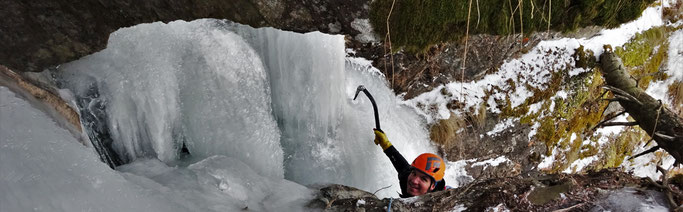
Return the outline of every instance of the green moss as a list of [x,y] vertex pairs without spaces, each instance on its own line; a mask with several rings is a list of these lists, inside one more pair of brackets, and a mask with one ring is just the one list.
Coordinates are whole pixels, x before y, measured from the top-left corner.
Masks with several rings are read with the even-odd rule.
[[622,47],[617,47],[614,52],[621,58],[624,65],[629,71],[631,75],[639,79],[639,86],[645,90],[652,80],[661,80],[667,76],[658,73],[659,68],[664,60],[667,56],[668,48],[668,37],[671,29],[667,27],[657,27],[638,34],[630,41]]
[[[571,31],[581,27],[596,25],[608,27],[614,27],[622,23],[630,21],[640,16],[641,12],[655,0],[579,0],[571,1],[529,0],[491,0],[487,1],[472,1],[469,34],[485,34],[506,35],[523,31],[526,34],[537,31],[545,31],[548,26],[548,12],[551,7],[550,28],[556,31]],[[393,3],[395,2],[390,19],[391,39],[393,46],[402,47],[411,52],[418,52],[425,51],[429,46],[440,43],[458,40],[465,35],[467,28],[469,1],[465,0],[437,0],[433,1],[413,0],[376,0],[371,3],[370,20],[377,33],[383,38],[387,31],[386,22]]]
[[593,52],[589,50],[585,50],[583,45],[581,45],[576,49],[574,54],[573,57],[576,62],[575,63],[575,67],[579,68],[584,68],[584,69],[596,67],[597,63]]
[[[547,88],[543,89],[536,88],[525,84],[527,90],[531,91],[534,95],[526,99],[522,105],[512,108],[511,104],[508,97],[506,97],[506,101],[501,109],[501,117],[506,118],[510,118],[512,117],[524,119],[526,121],[530,121],[528,113],[530,105],[540,102],[554,96],[557,91],[559,91],[562,85],[563,77],[564,79],[566,71],[559,71],[557,72],[553,72]],[[506,82],[513,88],[505,91],[500,90],[500,92],[504,92],[506,93],[515,91],[515,83],[511,79]]]
[[572,181],[567,181],[567,182],[557,185],[546,187],[538,187],[529,192],[527,198],[530,203],[537,205],[542,205],[554,200],[560,199],[563,193],[568,193],[575,184],[572,183]]
[[[561,153],[557,157],[551,169],[545,171],[556,172],[564,170],[574,161],[588,157],[598,157],[597,161],[592,164],[592,168],[600,168],[619,167],[626,157],[633,154],[634,147],[648,139],[641,130],[637,131],[631,128],[615,138],[610,138],[607,144],[600,146],[597,141],[606,135],[594,135],[593,127],[603,118],[602,113],[609,102],[600,100],[604,91],[601,87],[605,83],[595,64],[594,57],[591,52],[578,49],[575,55],[576,67],[593,68],[593,71],[586,72],[577,76],[569,77],[566,70],[555,70],[550,81],[546,84],[544,89],[539,89],[518,83],[507,82],[509,86],[524,86],[535,94],[518,107],[512,107],[509,98],[497,102],[503,118],[518,117],[521,123],[532,125],[538,122],[539,126],[534,141],[540,141],[546,145],[546,156],[551,155],[553,149],[561,149]],[[630,71],[641,76],[641,86],[654,79],[659,80],[665,79],[667,75],[658,73],[658,68],[666,58],[668,29],[659,29],[655,28],[638,35],[635,39],[625,46],[627,50],[617,49],[620,53],[632,57]],[[568,97],[551,99],[560,89],[568,92]],[[529,113],[529,105],[541,103],[541,108],[537,111]],[[683,95],[683,87],[669,88],[677,95]],[[497,86],[486,93],[488,94],[501,92],[508,93]],[[647,57],[639,57],[644,51]],[[585,139],[589,139],[588,145],[584,145]],[[573,135],[577,135],[575,139],[571,139]]]
[[603,154],[599,156],[598,164],[595,165],[594,169],[599,169],[617,167],[621,165],[626,158],[631,155],[637,154],[640,152],[633,152],[636,146],[640,145],[643,142],[649,140],[649,137],[644,131],[637,128],[630,127],[625,129],[620,135],[615,138],[608,140],[607,144],[602,146],[603,150]]
[[589,138],[590,140],[590,145],[588,145],[582,146],[579,154],[579,158],[585,158],[596,155],[600,152],[600,150],[598,146],[598,141],[599,137],[595,136]]
[[[599,153],[599,149],[593,146],[583,146],[584,140],[583,135],[590,135],[592,129],[601,119],[602,112],[608,103],[600,100],[600,96],[602,92],[601,86],[603,81],[598,71],[594,71],[565,80],[567,83],[557,89],[563,88],[568,91],[569,95],[566,99],[558,98],[551,100],[550,96],[545,99],[541,100],[543,103],[539,112],[527,115],[522,118],[523,122],[531,123],[536,122],[540,123],[535,139],[543,142],[546,146],[546,156],[551,155],[553,149],[557,148],[562,149],[568,149],[562,154],[563,160],[557,160],[549,172],[557,172],[566,169],[573,161],[587,157],[593,156]],[[597,143],[597,138],[588,137],[593,143]],[[576,138],[572,140],[572,135],[576,135]],[[551,110],[551,105],[555,105]]]

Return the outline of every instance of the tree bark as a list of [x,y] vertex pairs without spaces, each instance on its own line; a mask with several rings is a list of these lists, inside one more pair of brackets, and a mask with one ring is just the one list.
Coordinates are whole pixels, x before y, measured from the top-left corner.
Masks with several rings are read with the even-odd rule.
[[606,81],[608,90],[612,91],[617,98],[620,105],[633,117],[640,127],[648,133],[657,143],[662,148],[675,158],[678,165],[683,159],[683,118],[673,112],[659,100],[655,99],[649,95],[642,89],[637,86],[637,82],[627,73],[620,58],[614,52],[607,51],[600,56],[600,64],[602,73]]

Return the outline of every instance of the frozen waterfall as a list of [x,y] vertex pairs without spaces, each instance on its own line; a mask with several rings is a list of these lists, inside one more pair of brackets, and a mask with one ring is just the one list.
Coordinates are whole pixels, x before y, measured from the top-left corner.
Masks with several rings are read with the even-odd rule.
[[[377,100],[383,129],[390,139],[409,161],[420,153],[434,151],[422,120],[392,93],[379,73],[364,60],[346,57],[343,36],[318,33],[299,34],[268,28],[255,29],[250,27],[216,20],[199,20],[191,22],[152,23],[119,30],[111,35],[107,49],[58,68],[60,82],[77,96],[90,100],[82,109],[101,104],[102,114],[112,138],[112,148],[126,163],[145,158],[156,158],[168,164],[181,164],[185,161],[196,161],[215,155],[223,155],[239,160],[261,175],[275,179],[285,178],[301,184],[338,183],[357,187],[372,192],[386,186],[393,186],[377,193],[380,197],[395,196],[399,189],[396,174],[388,159],[372,141],[374,122],[371,103],[364,97],[352,100],[357,85],[364,84]],[[189,159],[182,157],[181,149],[184,144],[191,155]]]

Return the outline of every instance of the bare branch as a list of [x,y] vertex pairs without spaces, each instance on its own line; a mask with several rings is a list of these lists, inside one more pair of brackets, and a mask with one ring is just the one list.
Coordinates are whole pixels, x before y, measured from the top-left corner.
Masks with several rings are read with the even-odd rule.
[[372,194],[374,195],[379,191],[383,190],[384,189],[390,188],[391,186],[390,184],[389,186],[385,186],[385,187],[379,189]]
[[628,158],[628,160],[634,159],[643,155],[654,152],[660,149],[659,145],[645,151],[634,156]]
[[665,176],[668,174],[668,171],[664,169],[660,166],[656,166],[656,170],[660,172]]
[[625,91],[615,87],[608,85],[606,85],[602,87],[613,92],[617,97],[620,96],[624,97],[629,100],[627,101],[632,101],[642,105],[642,103],[636,98],[631,95]]
[[[607,118],[599,123],[594,127],[593,127],[591,131],[592,131],[601,126],[609,121],[626,113],[626,111],[623,111]],[[604,111],[603,112],[604,114]]]
[[567,208],[555,210],[552,212],[561,212],[574,211],[572,210],[578,207],[581,207],[586,203],[581,203],[577,204]]
[[636,85],[634,86],[639,87],[639,82],[641,78],[637,78],[637,80],[634,76],[630,75],[629,77],[635,81],[636,83]]
[[599,97],[600,98],[604,97],[604,95],[608,93],[608,90],[604,91]]
[[657,138],[662,139],[668,142],[673,142],[675,139],[675,137],[667,135],[661,133],[655,132],[654,135],[654,137],[659,137]]
[[615,102],[620,100],[621,99],[614,98],[611,98],[607,99],[600,99],[604,101],[609,101],[609,103]]
[[655,138],[652,138],[648,140],[644,146],[648,146],[654,139]]
[[609,123],[605,123],[601,126],[605,127],[608,126],[633,126],[638,125],[638,122],[607,122]]
[[629,101],[634,102],[639,104],[643,104],[641,102],[630,95],[626,95],[626,96],[618,94],[615,94],[615,98],[621,101]]
[[615,94],[615,98],[603,99],[601,100],[612,102],[620,101],[624,101],[640,103],[639,101],[635,100],[635,101],[625,96],[620,96],[622,95]]
[[673,199],[672,190],[668,185],[668,171],[664,169],[660,166],[659,165],[655,167],[658,171],[662,173],[662,185],[664,188],[664,192],[666,196],[671,210],[675,209],[679,206],[678,205]]

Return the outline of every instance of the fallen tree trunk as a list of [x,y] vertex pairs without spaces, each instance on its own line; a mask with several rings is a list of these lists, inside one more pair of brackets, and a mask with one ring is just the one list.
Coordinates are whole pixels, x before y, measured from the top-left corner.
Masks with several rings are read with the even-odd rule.
[[649,95],[642,89],[637,86],[637,81],[632,78],[626,71],[621,60],[617,55],[610,51],[606,51],[600,57],[600,62],[601,70],[607,84],[606,89],[612,91],[619,103],[625,110],[648,135],[656,141],[657,145],[666,151],[676,159],[676,166],[683,160],[683,118],[673,112],[659,100],[655,99]]
[[[64,119],[65,121],[57,123],[67,123],[71,125],[67,126],[63,126],[67,129],[77,138],[79,138],[82,132],[79,114],[60,97],[58,95],[54,94],[47,90],[37,86],[3,65],[0,65],[0,86],[4,86],[7,87],[14,92],[27,98],[33,98],[43,103],[44,107],[37,106],[37,108],[44,110],[55,119]],[[80,140],[83,144],[87,146],[86,141]]]

